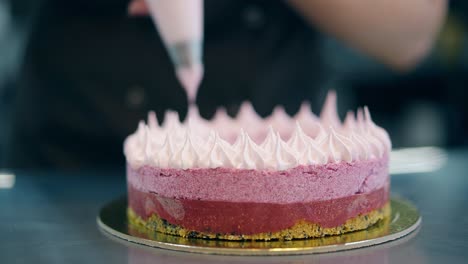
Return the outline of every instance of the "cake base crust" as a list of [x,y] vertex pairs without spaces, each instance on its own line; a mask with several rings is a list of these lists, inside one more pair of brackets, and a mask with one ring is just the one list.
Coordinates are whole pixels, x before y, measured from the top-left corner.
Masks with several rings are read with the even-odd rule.
[[294,226],[275,232],[262,233],[247,235],[217,234],[203,232],[199,232],[186,229],[180,226],[174,225],[161,218],[155,213],[145,220],[140,217],[129,207],[127,211],[128,217],[130,224],[152,232],[159,232],[183,237],[192,238],[217,239],[228,240],[287,240],[322,237],[330,235],[337,235],[365,229],[371,226],[389,216],[391,211],[390,204],[387,202],[383,207],[355,217],[347,220],[344,224],[334,227],[328,227],[324,228],[317,224],[302,220],[295,223]]

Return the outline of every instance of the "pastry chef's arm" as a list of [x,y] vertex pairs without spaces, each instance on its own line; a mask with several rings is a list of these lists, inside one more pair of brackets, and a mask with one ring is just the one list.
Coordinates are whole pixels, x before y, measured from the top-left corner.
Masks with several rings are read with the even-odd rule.
[[309,22],[323,31],[332,35],[358,50],[373,57],[395,69],[404,71],[414,67],[430,50],[445,18],[447,6],[447,0],[287,0],[289,4]]

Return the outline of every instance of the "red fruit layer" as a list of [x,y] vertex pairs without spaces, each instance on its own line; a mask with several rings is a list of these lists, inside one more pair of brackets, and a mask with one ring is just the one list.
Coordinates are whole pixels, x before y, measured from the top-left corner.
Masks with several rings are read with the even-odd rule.
[[156,194],[140,191],[129,183],[128,190],[128,198],[129,206],[139,216],[145,220],[155,213],[171,224],[177,225],[190,230],[201,232],[241,235],[248,235],[267,232],[274,232],[291,227],[298,221],[303,220],[318,224],[322,227],[326,228],[338,226],[344,224],[347,220],[384,206],[388,200],[389,184],[373,191],[325,201],[317,201],[301,203],[288,203],[284,204],[272,203],[235,202],[177,199],[165,197]]

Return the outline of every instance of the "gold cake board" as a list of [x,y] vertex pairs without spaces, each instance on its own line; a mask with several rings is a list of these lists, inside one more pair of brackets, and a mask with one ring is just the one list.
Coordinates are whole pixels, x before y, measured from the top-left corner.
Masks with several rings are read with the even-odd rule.
[[100,229],[111,235],[127,241],[152,247],[178,251],[207,254],[230,255],[293,255],[334,252],[359,248],[380,244],[406,236],[418,228],[421,222],[421,218],[416,207],[404,199],[391,197],[391,217],[365,230],[347,233],[341,235],[318,238],[287,241],[231,241],[211,240],[192,238],[185,238],[156,232],[149,234],[139,232],[128,225],[127,214],[127,198],[123,197],[107,204],[101,209],[97,218],[97,223]]

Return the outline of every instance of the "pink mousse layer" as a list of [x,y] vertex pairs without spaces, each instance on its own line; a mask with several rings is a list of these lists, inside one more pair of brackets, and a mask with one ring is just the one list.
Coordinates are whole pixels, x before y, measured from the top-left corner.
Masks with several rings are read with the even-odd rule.
[[357,194],[367,193],[384,187],[388,180],[388,155],[384,157],[362,161],[333,163],[321,165],[300,166],[283,171],[255,170],[224,168],[207,169],[203,168],[196,168],[187,170],[146,166],[134,169],[127,165],[127,179],[129,186],[142,192],[151,193],[164,197],[181,199],[215,201],[270,203],[286,203],[320,201],[346,197]]

